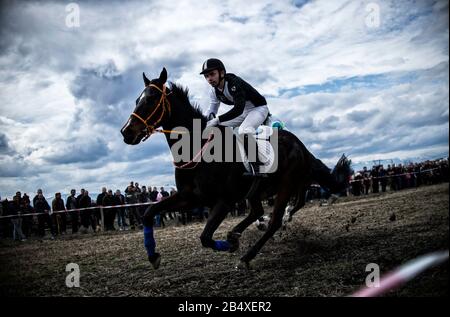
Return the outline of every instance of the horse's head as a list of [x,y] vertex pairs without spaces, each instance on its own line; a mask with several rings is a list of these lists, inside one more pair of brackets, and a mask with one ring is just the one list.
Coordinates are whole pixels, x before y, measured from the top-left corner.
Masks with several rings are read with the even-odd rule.
[[146,139],[153,133],[156,128],[160,127],[163,123],[170,115],[171,109],[170,104],[167,98],[166,86],[165,85],[167,78],[167,72],[164,67],[158,79],[149,80],[143,72],[144,89],[136,100],[136,106],[133,112],[121,130],[125,143],[135,145]]

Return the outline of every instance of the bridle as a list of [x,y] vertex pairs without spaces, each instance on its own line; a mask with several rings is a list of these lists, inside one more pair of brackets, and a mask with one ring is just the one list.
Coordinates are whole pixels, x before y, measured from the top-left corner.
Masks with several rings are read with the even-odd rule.
[[[165,133],[174,133],[181,134],[188,133],[183,131],[156,129],[155,127],[162,121],[166,112],[167,112],[170,117],[171,113],[171,105],[167,97],[173,92],[166,93],[166,88],[165,83],[161,90],[157,85],[151,84],[145,87],[152,87],[157,89],[161,94],[160,100],[155,108],[145,120],[135,112],[131,113],[130,118],[134,117],[141,121],[145,126],[146,134],[142,140],[142,142],[149,138],[151,134],[156,132]],[[177,164],[174,162],[175,167],[181,169],[191,169],[196,168],[199,162],[198,158],[199,158],[213,138],[212,132],[204,145],[196,155],[193,159],[186,163],[182,164]],[[152,125],[147,122],[154,116],[156,112],[160,108],[162,108],[161,114],[158,118]]]
[[[166,112],[167,112],[170,117],[171,113],[171,105],[167,97],[172,92],[166,93],[166,85],[164,84],[161,90],[157,85],[151,84],[145,87],[152,87],[157,89],[161,94],[160,100],[155,108],[145,120],[135,112],[130,115],[133,116],[139,120],[145,125],[146,129],[146,134],[142,140],[145,141],[149,136],[155,132],[168,133],[176,133],[181,134],[186,132],[171,130],[156,130],[156,126],[162,121]],[[152,124],[147,123],[156,113],[159,108],[162,108],[161,114],[157,120]]]

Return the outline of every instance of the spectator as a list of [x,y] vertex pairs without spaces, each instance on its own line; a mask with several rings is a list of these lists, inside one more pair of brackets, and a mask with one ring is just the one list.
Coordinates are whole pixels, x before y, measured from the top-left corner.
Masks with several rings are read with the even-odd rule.
[[3,206],[4,202],[1,198],[1,195],[0,197],[0,238],[4,236],[5,227],[4,223],[4,219],[6,218],[1,218],[3,216],[7,214],[4,212]]
[[[0,232],[1,236],[0,237],[4,238],[8,237],[10,231],[8,229],[10,222],[8,218],[0,218]],[[0,201],[0,216],[3,215],[5,216],[9,214],[9,202],[7,198],[4,198],[6,199]]]
[[372,180],[372,192],[375,193],[379,193],[379,170],[380,166],[373,166],[371,172],[370,171],[370,176]]
[[80,208],[78,206],[78,201],[76,197],[75,198],[76,193],[76,189],[71,189],[70,196],[67,197],[66,203],[66,207],[68,210],[72,210],[71,212],[72,234],[74,234],[78,232],[79,224],[79,219],[80,219],[79,215],[79,211],[74,209]]
[[30,199],[28,195],[25,193],[24,193],[22,198],[22,202],[24,203],[26,202],[30,203]]
[[164,199],[170,196],[170,194],[166,191],[165,190],[163,186],[162,188],[161,186],[160,191],[162,198],[160,199]]
[[124,191],[126,195],[128,195],[130,190],[134,190],[134,183],[132,180],[129,185],[126,187],[125,191]]
[[[104,214],[104,221],[105,231],[112,231],[116,230],[114,226],[114,221],[116,213],[116,209],[114,208],[107,208],[103,210]],[[103,198],[102,202],[102,206],[108,207],[113,206],[115,206],[115,199],[114,197],[111,189],[109,189],[106,194]]]
[[[107,191],[106,187],[102,187],[102,191],[101,192],[97,197],[96,201],[96,205],[100,207],[100,206],[104,206],[103,204],[103,200],[106,195],[107,195]],[[101,217],[100,208],[92,210],[94,215],[95,215],[96,227],[100,225],[100,224]],[[106,228],[106,224],[107,223],[103,224]]]
[[18,217],[12,217],[11,222],[13,225],[13,240],[16,241],[22,241],[22,242],[26,241],[26,238],[22,231],[22,218],[20,215],[22,214],[21,207],[21,200],[22,200],[20,192],[17,192],[15,196],[14,196],[9,209],[11,215],[14,215]]
[[147,190],[146,186],[142,186],[140,196],[139,195],[140,199],[139,198],[140,202],[148,202],[149,200],[149,192]]
[[[28,238],[30,237],[32,232],[33,226],[33,216],[24,216],[22,222],[22,230],[25,236]],[[34,208],[30,205],[30,201],[29,197],[24,194],[23,198],[22,196],[22,201],[23,205],[22,210],[24,214],[28,214],[35,213],[35,212]]]
[[[92,210],[81,210],[80,212],[81,224],[83,228],[83,233],[87,233],[90,225],[92,226],[93,233],[94,232],[98,231],[95,215],[93,215]],[[79,202],[79,208],[87,208],[91,207],[92,201],[87,190],[85,190],[83,196],[80,197]]]
[[[62,235],[66,235],[66,227],[67,219],[65,211],[66,209],[64,203],[63,199],[61,197],[61,193],[57,192],[53,201],[52,202],[52,208],[53,212],[52,216],[52,220],[56,227],[56,232]],[[65,212],[57,212],[59,211],[63,211]]]
[[[146,186],[142,186],[141,190],[142,190],[138,197],[139,197],[138,200],[139,203],[146,203],[150,201],[149,194],[147,190]],[[148,207],[148,205],[143,205],[138,207],[140,216],[141,217],[144,215],[145,211]]]
[[43,194],[42,189],[38,189],[37,192],[37,193],[33,199],[33,206],[35,206],[35,203],[41,193],[41,195]]
[[139,188],[139,183],[137,182],[135,182],[135,187],[134,185],[136,193],[140,194],[142,191],[140,187]]
[[360,171],[359,173],[356,173],[354,180],[355,181],[353,184],[355,187],[355,195],[357,196],[361,195],[364,191],[363,182],[363,176]]
[[[138,208],[135,206],[131,206],[129,207],[128,208],[128,212],[130,223],[130,227],[133,231],[136,227],[136,223],[139,228],[142,227],[142,222],[141,217],[139,214]],[[127,204],[134,204],[138,203],[137,196],[137,190],[135,186],[134,187],[134,182],[130,182],[130,184],[125,191],[126,195],[126,200]]]
[[379,176],[382,192],[386,192],[386,188],[388,180],[386,171],[383,166],[384,165],[381,165],[378,172],[378,178]]
[[150,201],[155,202],[157,202],[158,192],[156,187],[153,187],[153,189],[150,194]]
[[[162,187],[160,188],[161,200],[168,198],[171,195],[166,191],[165,191],[164,187]],[[174,220],[174,214],[173,216],[172,212],[167,212],[163,214],[166,221],[167,220],[167,216],[172,220]]]
[[388,165],[387,174],[389,177],[388,179],[390,184],[390,190],[393,191],[397,190],[396,180],[395,175],[395,164],[392,164],[392,166],[390,165]]
[[76,199],[77,199],[77,206],[80,206],[80,201],[82,197],[83,197],[85,193],[85,189],[83,187],[80,191],[80,195],[78,195]]
[[50,207],[42,192],[42,189],[38,189],[37,194],[34,198],[33,201],[35,212],[39,213],[38,218],[38,232],[39,236],[44,237],[45,235],[45,225],[47,224],[50,229],[51,235],[51,239],[54,240],[56,232],[55,231],[51,218],[49,214],[51,208]]
[[364,194],[367,195],[368,195],[370,186],[371,184],[370,172],[367,169],[367,167],[363,167],[362,176],[363,176]]
[[398,164],[395,168],[394,171],[396,187],[397,190],[400,190],[404,188],[404,183],[403,179],[404,177],[403,172],[403,168],[402,164]]
[[[119,230],[126,230],[128,226],[126,222],[126,212],[124,207],[119,207],[117,210],[118,216],[118,220]],[[114,196],[115,198],[115,205],[125,205],[125,199],[124,195],[122,195],[119,189],[117,189]]]

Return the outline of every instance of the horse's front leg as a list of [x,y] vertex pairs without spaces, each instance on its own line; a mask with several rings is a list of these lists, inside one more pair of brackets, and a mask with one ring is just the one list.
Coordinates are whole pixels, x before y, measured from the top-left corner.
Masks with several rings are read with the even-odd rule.
[[173,211],[178,210],[181,208],[192,208],[196,207],[195,201],[192,197],[183,195],[179,192],[155,204],[149,206],[146,210],[143,217],[144,229],[144,245],[147,252],[148,258],[151,263],[156,270],[159,266],[161,258],[159,253],[155,252],[156,247],[156,243],[154,238],[153,227],[153,220],[155,216],[159,213],[167,211]]
[[208,247],[218,251],[228,251],[230,248],[230,242],[223,240],[213,240],[213,235],[228,213],[231,209],[230,205],[224,202],[218,202],[212,209],[208,218],[207,223],[200,237],[201,242],[204,247]]

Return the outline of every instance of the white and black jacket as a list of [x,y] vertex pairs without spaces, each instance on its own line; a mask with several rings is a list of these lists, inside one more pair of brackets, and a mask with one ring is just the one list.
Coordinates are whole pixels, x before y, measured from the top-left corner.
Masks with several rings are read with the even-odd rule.
[[267,104],[266,99],[255,89],[249,84],[241,78],[228,72],[225,76],[225,80],[223,92],[216,88],[212,88],[210,96],[211,101],[208,113],[217,113],[221,101],[222,102],[228,105],[234,105],[234,107],[223,115],[219,116],[219,121],[222,122],[229,121],[241,115],[243,112],[246,106],[261,106]]

